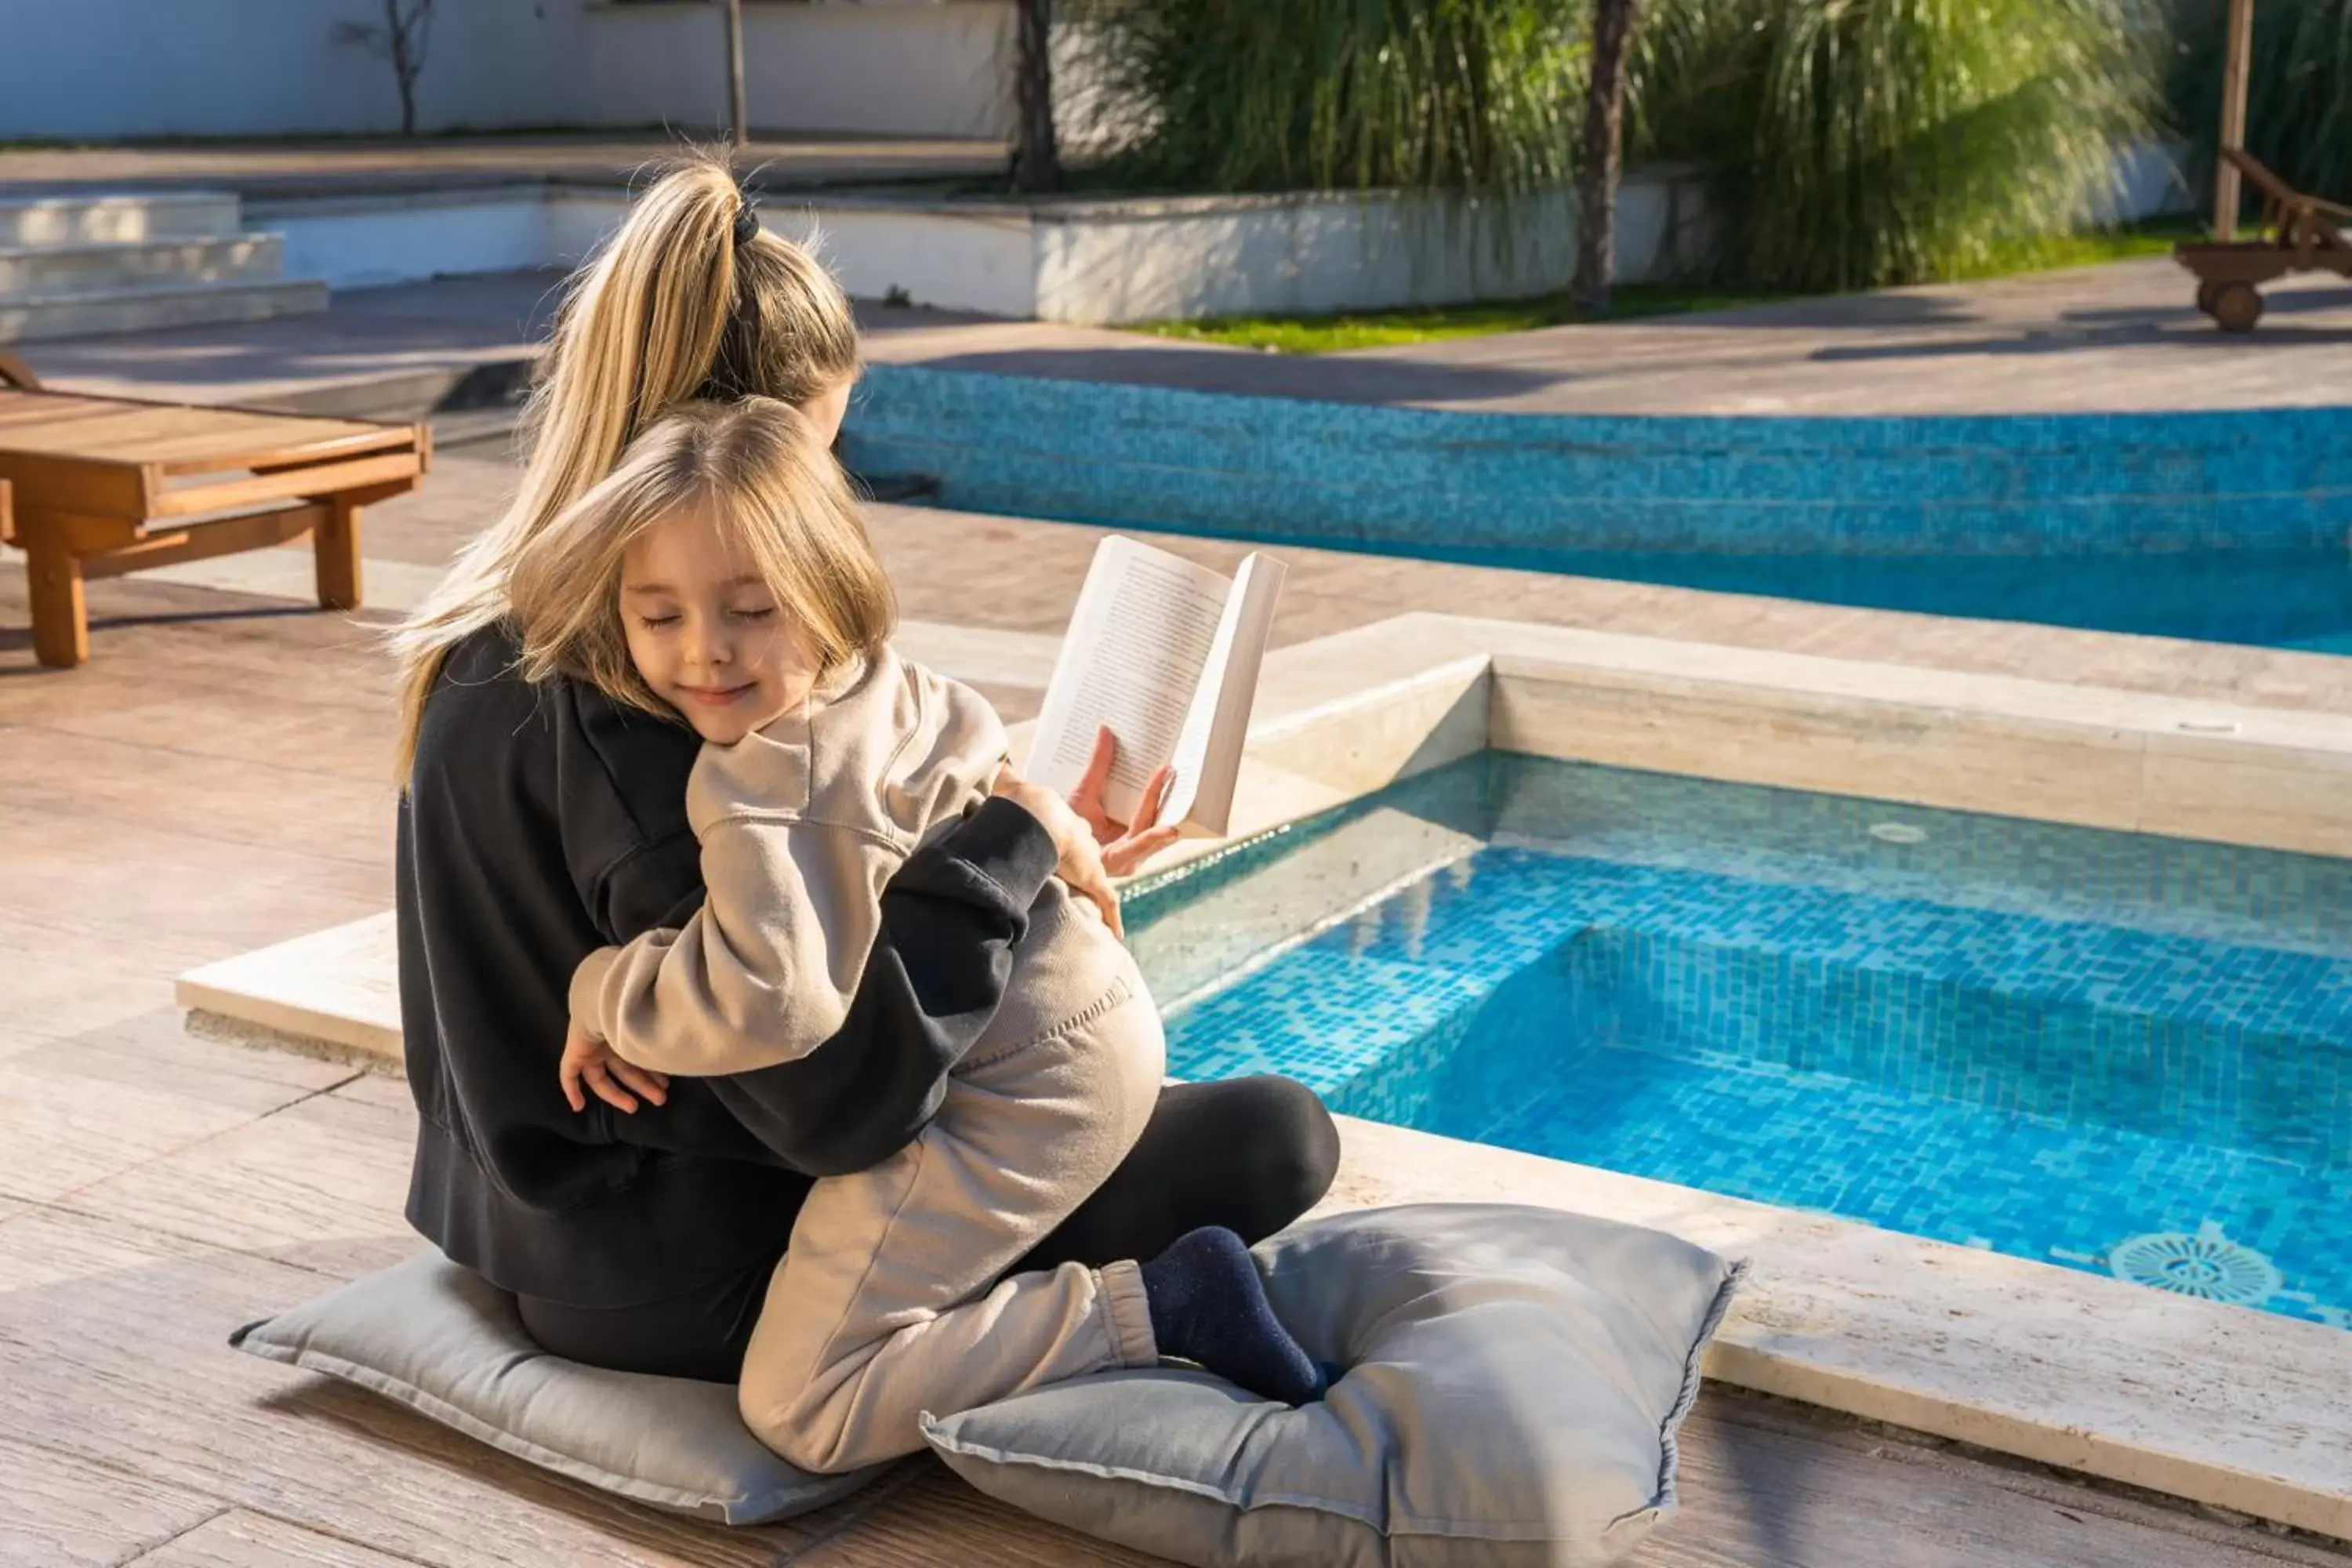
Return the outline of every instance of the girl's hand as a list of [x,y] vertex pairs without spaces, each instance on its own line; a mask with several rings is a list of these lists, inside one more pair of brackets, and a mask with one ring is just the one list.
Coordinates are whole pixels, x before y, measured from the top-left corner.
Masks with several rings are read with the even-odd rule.
[[1121,824],[1108,816],[1102,800],[1116,757],[1117,741],[1108,726],[1099,729],[1086,773],[1071,794],[1069,806],[1089,826],[1098,844],[1105,869],[1113,877],[1126,876],[1181,837],[1181,827],[1158,824],[1176,776],[1172,766],[1161,766],[1148,782],[1133,822]]
[[1052,839],[1057,853],[1056,873],[1075,893],[1095,903],[1113,934],[1124,940],[1118,895],[1105,868],[1103,855],[1092,829],[1062,796],[1048,787],[1019,777],[1008,766],[1000,773],[990,793],[1011,800],[1037,820]]
[[560,1080],[568,1103],[576,1113],[585,1109],[583,1083],[599,1099],[625,1113],[634,1114],[640,1106],[631,1089],[657,1107],[666,1103],[667,1075],[636,1067],[617,1057],[605,1042],[593,1037],[574,1023],[570,1026],[559,1071]]

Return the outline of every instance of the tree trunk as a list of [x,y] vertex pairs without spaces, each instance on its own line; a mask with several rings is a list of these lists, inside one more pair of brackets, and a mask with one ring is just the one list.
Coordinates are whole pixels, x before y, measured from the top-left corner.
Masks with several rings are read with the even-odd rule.
[[[2224,150],[2243,150],[2248,98],[2248,76],[2252,44],[2252,0],[2231,0],[2227,22],[2222,111],[2219,146]],[[2215,214],[2211,236],[2218,242],[2231,242],[2237,237],[2242,197],[2240,170],[2225,158],[2217,157]]]
[[414,18],[402,16],[398,0],[384,0],[385,28],[384,42],[390,64],[394,71],[402,110],[401,133],[404,139],[415,134],[415,84],[420,69],[412,54],[410,30]]
[[414,137],[416,132],[415,88],[424,69],[432,21],[434,0],[411,0],[404,15],[401,0],[384,0],[385,26],[384,48],[394,73],[402,107],[402,136]]
[[741,0],[726,0],[727,58],[730,89],[730,132],[731,145],[739,150],[746,147],[749,142],[744,83]]
[[1621,170],[1626,57],[1634,23],[1637,0],[1595,0],[1588,93],[1578,176],[1578,254],[1571,292],[1575,303],[1587,313],[1603,317],[1609,312],[1613,279],[1614,209]]
[[1013,163],[1013,184],[1017,190],[1031,194],[1060,189],[1061,176],[1053,110],[1053,83],[1051,53],[1051,0],[1020,0],[1017,9],[1016,98],[1018,137]]

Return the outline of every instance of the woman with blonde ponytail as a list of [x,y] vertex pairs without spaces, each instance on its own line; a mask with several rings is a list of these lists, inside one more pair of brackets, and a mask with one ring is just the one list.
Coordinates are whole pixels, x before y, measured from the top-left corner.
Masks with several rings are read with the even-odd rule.
[[[937,1113],[950,1074],[1003,1000],[1011,959],[1074,834],[1098,840],[1101,862],[1119,871],[1153,825],[1108,822],[1091,790],[1063,805],[1029,787],[992,800],[908,857],[883,890],[877,934],[835,1033],[797,1058],[746,1073],[667,1081],[616,1066],[616,1092],[573,1110],[558,1087],[573,972],[591,952],[688,922],[706,897],[685,795],[700,742],[673,710],[583,650],[577,662],[526,658],[515,620],[516,568],[655,423],[688,404],[767,398],[792,405],[820,447],[836,433],[859,367],[855,320],[838,287],[803,247],[767,233],[725,165],[698,159],[660,177],[571,283],[528,416],[528,455],[516,500],[460,556],[439,590],[399,632],[402,799],[397,863],[401,1001],[409,1081],[420,1115],[408,1216],[444,1253],[515,1295],[523,1322],[551,1352],[606,1367],[734,1382],[802,1204],[816,1178],[868,1171],[908,1145]],[[1190,1230],[1223,1226],[1254,1243],[1319,1200],[1337,1167],[1337,1132],[1313,1093],[1284,1079],[1170,1088],[1123,1164],[1016,1268],[1155,1258]],[[891,627],[888,584],[876,571],[814,584],[805,614],[848,658],[876,649]],[[612,598],[621,584],[603,569],[555,591]],[[543,578],[530,583],[537,616],[567,619]]]
[[764,233],[725,164],[699,159],[664,176],[634,205],[626,224],[572,279],[523,425],[529,455],[518,492],[503,518],[460,552],[442,584],[394,637],[401,666],[401,773],[411,765],[425,700],[450,647],[505,616],[507,579],[517,556],[554,518],[609,473],[630,441],[668,409],[693,398],[761,395],[799,405],[829,440],[839,428],[859,366],[856,322],[845,295],[804,247]]

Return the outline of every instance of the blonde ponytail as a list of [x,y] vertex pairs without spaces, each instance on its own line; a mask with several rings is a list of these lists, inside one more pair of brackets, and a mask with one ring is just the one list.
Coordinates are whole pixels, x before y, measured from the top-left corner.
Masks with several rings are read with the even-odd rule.
[[858,363],[855,319],[839,288],[804,247],[764,231],[736,240],[744,198],[725,162],[698,155],[665,174],[634,204],[621,227],[572,278],[523,421],[529,453],[517,496],[503,516],[462,549],[434,594],[395,633],[401,726],[397,767],[405,786],[424,707],[450,647],[509,615],[508,584],[517,557],[551,521],[608,475],[635,436],[676,406],[693,398],[763,396],[798,405],[855,376]]

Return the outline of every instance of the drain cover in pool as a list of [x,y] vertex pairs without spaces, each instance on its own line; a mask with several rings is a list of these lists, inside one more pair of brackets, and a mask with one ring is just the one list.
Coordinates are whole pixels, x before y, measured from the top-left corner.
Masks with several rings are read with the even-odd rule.
[[2210,1300],[2243,1305],[2260,1304],[2284,1286],[2280,1272],[2263,1254],[2228,1239],[2209,1226],[2200,1234],[2161,1233],[2131,1237],[2109,1250],[2110,1267],[2118,1279]]

